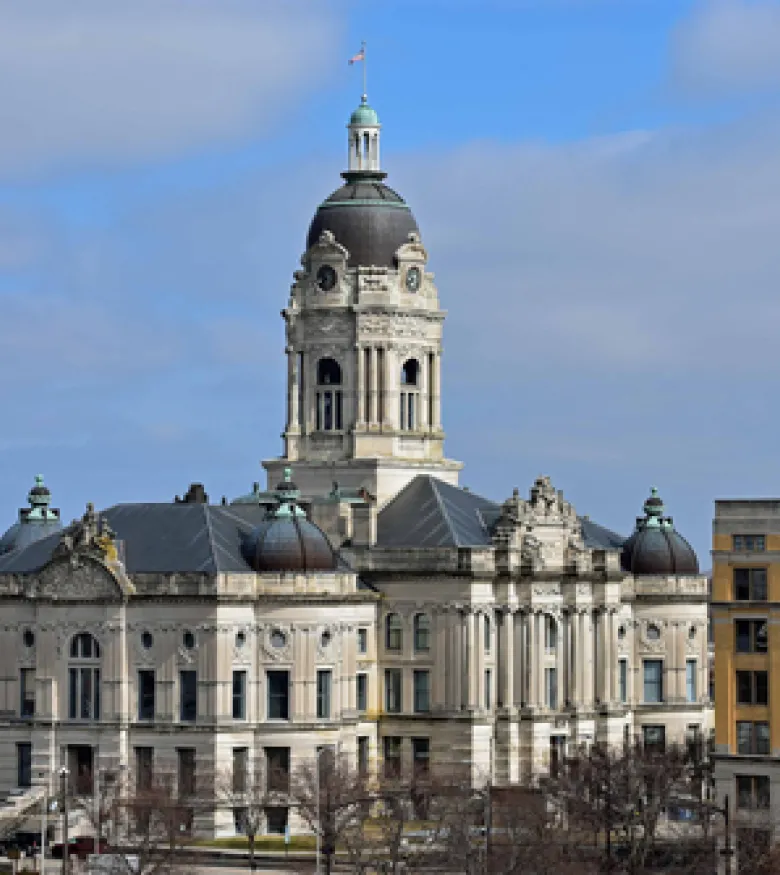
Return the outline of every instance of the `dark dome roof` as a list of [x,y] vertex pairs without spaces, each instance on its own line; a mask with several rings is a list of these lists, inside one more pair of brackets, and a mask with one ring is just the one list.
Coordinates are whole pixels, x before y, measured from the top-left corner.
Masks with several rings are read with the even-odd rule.
[[385,174],[378,172],[356,171],[344,174],[346,183],[330,195],[319,207],[310,225],[307,238],[307,250],[318,241],[323,231],[328,230],[332,232],[337,242],[346,248],[349,254],[348,263],[349,267],[364,266],[394,267],[396,250],[407,242],[410,233],[420,233],[410,209],[397,193],[382,182]]
[[625,570],[635,575],[695,575],[699,573],[698,559],[691,545],[674,528],[672,518],[663,516],[664,506],[655,488],[644,505],[645,516],[637,519],[635,531],[623,545],[621,559],[621,564]]
[[337,557],[326,536],[319,528],[304,517],[278,518],[271,516],[253,531],[245,545],[244,555],[254,570],[260,573],[271,572],[333,572],[337,566]]
[[259,573],[272,572],[331,572],[336,570],[338,558],[327,537],[319,528],[308,520],[297,502],[299,493],[291,478],[291,471],[286,467],[283,481],[278,485],[275,494],[278,503],[276,507],[246,540],[243,546],[244,555],[253,569]]

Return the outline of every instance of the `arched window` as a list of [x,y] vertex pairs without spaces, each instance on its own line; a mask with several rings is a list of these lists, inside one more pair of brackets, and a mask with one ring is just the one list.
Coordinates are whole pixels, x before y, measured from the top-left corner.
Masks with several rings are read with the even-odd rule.
[[69,719],[99,721],[101,708],[100,685],[101,681],[100,668],[101,650],[99,642],[89,633],[84,632],[76,635],[71,639],[69,669]]
[[491,649],[492,644],[491,637],[491,621],[487,614],[484,618],[484,649],[485,653],[489,653]]
[[426,614],[420,613],[415,615],[414,620],[414,648],[416,652],[426,652],[430,650],[430,619]]
[[330,431],[342,429],[342,392],[340,388],[342,381],[342,374],[340,365],[332,358],[322,358],[317,363],[316,424],[317,431]]
[[550,615],[545,615],[545,647],[548,653],[556,650],[557,646],[558,628],[555,618]]
[[401,368],[400,380],[402,389],[399,394],[400,402],[400,413],[399,422],[401,430],[413,430],[418,427],[419,405],[419,362],[415,359],[408,359]]
[[400,616],[396,613],[392,613],[387,615],[385,623],[385,631],[386,649],[389,651],[400,651],[402,648],[402,624]]

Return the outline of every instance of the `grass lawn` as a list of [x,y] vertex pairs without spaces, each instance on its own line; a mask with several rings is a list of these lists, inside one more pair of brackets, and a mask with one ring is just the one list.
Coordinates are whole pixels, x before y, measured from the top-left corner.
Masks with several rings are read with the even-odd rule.
[[[291,836],[289,845],[286,844],[283,836],[258,836],[255,840],[255,850],[262,851],[284,852],[287,848],[291,851],[314,851],[316,843],[314,836]],[[248,852],[249,846],[247,838],[243,836],[216,839],[202,840],[195,842],[197,846],[219,849],[244,850]]]

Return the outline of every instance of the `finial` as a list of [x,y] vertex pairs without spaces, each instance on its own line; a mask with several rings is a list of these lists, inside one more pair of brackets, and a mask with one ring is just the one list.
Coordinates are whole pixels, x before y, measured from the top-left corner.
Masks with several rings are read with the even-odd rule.
[[659,496],[657,487],[652,487],[650,496],[645,502],[643,508],[645,515],[645,525],[655,528],[660,526],[664,511],[664,505],[662,500]]

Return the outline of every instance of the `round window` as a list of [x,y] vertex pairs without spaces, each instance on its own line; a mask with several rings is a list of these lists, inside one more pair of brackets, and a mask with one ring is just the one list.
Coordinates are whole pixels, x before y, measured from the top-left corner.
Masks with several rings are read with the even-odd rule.
[[26,629],[23,634],[23,642],[25,647],[30,648],[34,646],[35,642],[35,636],[33,631],[29,629]]
[[655,641],[660,639],[661,635],[661,631],[658,625],[654,624],[650,624],[647,628],[646,638],[649,640]]
[[144,631],[141,636],[141,642],[143,647],[147,650],[151,648],[153,644],[153,638],[152,634],[148,631]]
[[237,631],[235,638],[235,642],[236,646],[240,648],[243,647],[246,641],[246,635],[244,631]]
[[285,633],[278,629],[272,631],[270,636],[270,640],[273,647],[278,648],[282,648],[286,645],[287,639]]
[[195,637],[193,632],[188,630],[184,632],[183,637],[183,646],[189,650],[195,648]]

